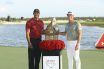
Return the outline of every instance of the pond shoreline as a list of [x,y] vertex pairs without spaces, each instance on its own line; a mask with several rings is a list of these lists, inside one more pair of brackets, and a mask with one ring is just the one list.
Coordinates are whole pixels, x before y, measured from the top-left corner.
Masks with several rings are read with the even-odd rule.
[[[83,22],[77,21],[80,22],[82,26],[95,26],[104,27],[104,22]],[[5,22],[0,22],[0,25],[3,25],[8,24],[6,25],[13,24],[26,24],[26,21],[15,22],[11,22],[3,21]],[[66,20],[57,20],[57,24],[62,25],[64,25],[69,22]],[[48,24],[52,21],[42,21],[46,24]]]

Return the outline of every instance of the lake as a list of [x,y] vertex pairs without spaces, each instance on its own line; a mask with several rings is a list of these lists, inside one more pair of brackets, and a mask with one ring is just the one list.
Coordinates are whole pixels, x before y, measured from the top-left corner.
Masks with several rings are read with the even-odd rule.
[[[10,25],[0,25],[0,46],[5,46],[20,47],[27,47],[27,43],[25,35],[25,25],[23,24],[12,25],[14,24]],[[104,28],[99,27],[95,26],[82,26],[83,30],[83,34],[81,42],[81,49],[85,50],[86,49],[95,49],[95,44],[101,35],[102,34],[104,33]],[[60,31],[64,31],[65,30],[65,26],[63,25],[59,25],[59,29]],[[65,36],[61,36],[60,34],[59,39],[64,40],[65,44],[66,42],[66,37]],[[44,36],[42,36],[42,39],[44,39]]]

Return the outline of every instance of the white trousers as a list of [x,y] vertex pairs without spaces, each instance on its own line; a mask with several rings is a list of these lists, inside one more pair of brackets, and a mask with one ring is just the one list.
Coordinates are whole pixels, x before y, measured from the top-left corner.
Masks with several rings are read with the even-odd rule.
[[67,41],[67,47],[66,45],[68,59],[68,69],[73,69],[73,58],[74,58],[76,65],[76,69],[81,69],[81,65],[80,56],[80,45],[78,49],[78,50],[75,51],[75,48],[77,41]]

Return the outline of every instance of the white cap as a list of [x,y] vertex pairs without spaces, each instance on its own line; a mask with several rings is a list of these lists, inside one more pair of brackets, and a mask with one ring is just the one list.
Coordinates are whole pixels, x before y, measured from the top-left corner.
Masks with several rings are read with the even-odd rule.
[[70,11],[66,14],[69,15],[74,15],[74,13]]

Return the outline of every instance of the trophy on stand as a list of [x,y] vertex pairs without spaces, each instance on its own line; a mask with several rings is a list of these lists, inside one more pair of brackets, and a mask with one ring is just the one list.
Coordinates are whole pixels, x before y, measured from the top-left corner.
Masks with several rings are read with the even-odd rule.
[[42,49],[42,69],[62,69],[61,61],[62,62],[60,55],[61,50],[63,50],[65,46],[64,42],[63,41],[58,39],[59,31],[58,25],[56,24],[56,20],[54,17],[51,21],[51,22],[47,27],[45,31],[45,40],[43,40],[41,41],[39,46],[40,46],[41,51]]
[[45,31],[46,32],[45,36],[45,40],[58,40],[58,36],[59,30],[58,25],[56,23],[56,19],[54,17],[51,21],[51,22],[47,27]]

